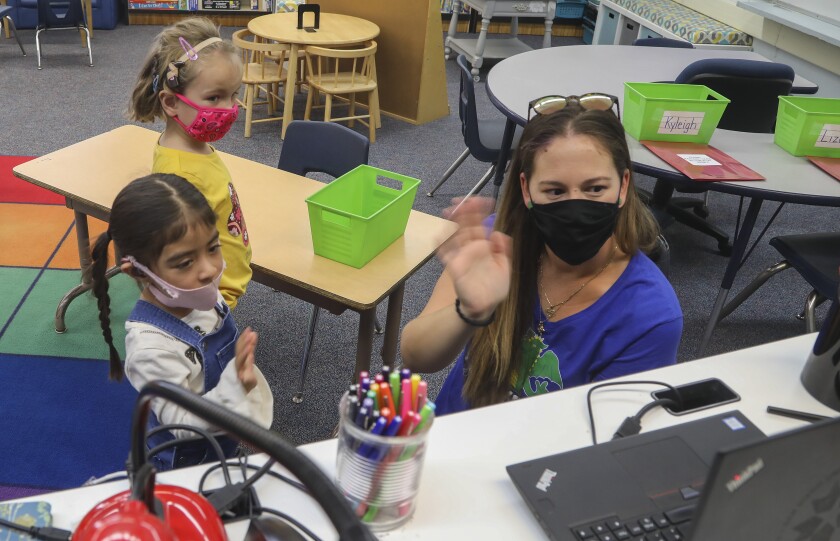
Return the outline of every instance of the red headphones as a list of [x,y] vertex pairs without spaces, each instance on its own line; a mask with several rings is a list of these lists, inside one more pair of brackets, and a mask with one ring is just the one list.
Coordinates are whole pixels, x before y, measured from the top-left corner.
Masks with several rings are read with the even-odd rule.
[[201,418],[267,454],[285,467],[308,487],[313,498],[320,504],[338,532],[340,539],[350,541],[376,541],[374,537],[332,482],[310,459],[275,433],[264,429],[247,419],[172,383],[152,381],[141,389],[133,415],[132,446],[129,462],[129,476],[132,481],[131,489],[113,496],[99,503],[83,518],[72,537],[73,541],[227,541],[226,531],[218,512],[203,496],[185,488],[169,485],[155,485],[155,468],[146,461],[146,423],[152,397],[157,396],[175,403]]

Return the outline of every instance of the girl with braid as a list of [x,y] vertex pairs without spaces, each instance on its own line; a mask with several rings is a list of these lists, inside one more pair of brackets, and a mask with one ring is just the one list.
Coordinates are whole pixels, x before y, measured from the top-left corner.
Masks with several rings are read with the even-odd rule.
[[[110,374],[112,379],[121,380],[123,368],[110,331],[108,284],[106,277],[109,243],[114,242],[116,253],[122,254],[121,270],[135,278],[142,285],[142,293],[127,321],[125,375],[137,390],[151,380],[171,381],[249,418],[267,428],[272,424],[273,398],[266,380],[253,361],[258,336],[249,328],[239,333],[219,290],[219,282],[225,267],[221,252],[215,214],[197,188],[180,176],[168,174],[153,174],[133,181],[120,191],[113,203],[108,230],[97,239],[92,251],[91,279],[98,304],[103,335],[110,350]],[[218,459],[207,442],[192,440],[153,455],[154,465],[160,471]],[[165,423],[209,429],[208,423],[171,402],[154,399],[148,430]],[[150,449],[178,438],[191,437],[194,433],[185,429],[160,432],[148,438],[147,444]],[[219,441],[227,457],[236,451],[236,442],[220,436]]]

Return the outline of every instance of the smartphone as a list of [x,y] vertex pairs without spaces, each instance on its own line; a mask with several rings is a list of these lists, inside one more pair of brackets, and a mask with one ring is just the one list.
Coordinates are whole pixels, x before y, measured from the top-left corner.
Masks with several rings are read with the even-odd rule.
[[[740,396],[717,377],[677,386],[682,402],[677,404],[663,406],[668,412],[674,415],[681,415],[733,402],[740,400]],[[676,396],[671,389],[662,389],[651,393],[656,400],[665,398],[676,400]]]

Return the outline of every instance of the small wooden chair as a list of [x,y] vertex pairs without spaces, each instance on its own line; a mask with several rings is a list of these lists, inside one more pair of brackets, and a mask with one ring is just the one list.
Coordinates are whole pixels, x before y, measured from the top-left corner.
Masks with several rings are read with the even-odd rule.
[[[304,118],[309,121],[313,104],[314,94],[318,92],[325,94],[325,104],[324,121],[349,121],[350,127],[356,119],[369,127],[369,140],[375,143],[375,129],[381,125],[378,90],[375,65],[376,41],[369,41],[361,49],[332,49],[312,46],[306,47],[307,79],[309,90]],[[344,97],[350,102],[348,116],[336,118],[332,118],[332,98],[336,95]],[[368,114],[356,115],[356,93],[368,93]]]
[[[280,95],[280,83],[285,83],[287,79],[287,73],[283,67],[285,58],[290,48],[288,44],[270,43],[257,41],[254,35],[245,28],[234,32],[232,36],[232,43],[242,51],[243,69],[243,78],[242,82],[245,86],[245,92],[243,98],[236,101],[245,109],[245,138],[250,137],[252,123],[274,121],[282,121],[283,117],[272,116],[255,120],[253,118],[254,107],[258,105],[268,105],[268,115],[274,114],[278,109],[278,102],[282,102]],[[260,89],[266,93],[266,101],[257,101]]]

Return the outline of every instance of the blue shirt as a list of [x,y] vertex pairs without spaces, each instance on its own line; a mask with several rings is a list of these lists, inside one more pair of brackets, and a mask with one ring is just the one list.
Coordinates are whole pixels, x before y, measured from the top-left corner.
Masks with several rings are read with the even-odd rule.
[[[540,305],[536,298],[532,326],[523,341],[522,365],[517,383],[512,381],[512,391],[522,397],[543,393],[674,364],[682,331],[683,317],[678,301],[671,285],[652,261],[639,251],[631,259],[623,273],[604,295],[585,310],[556,322],[544,322],[545,331],[542,341],[534,330],[543,318]],[[471,407],[462,396],[466,373],[465,350],[460,354],[435,401],[437,415],[465,410]]]

